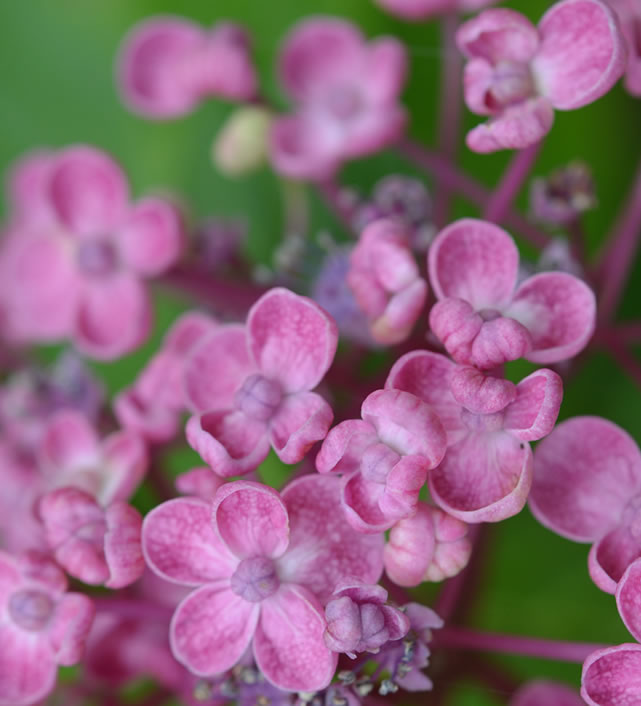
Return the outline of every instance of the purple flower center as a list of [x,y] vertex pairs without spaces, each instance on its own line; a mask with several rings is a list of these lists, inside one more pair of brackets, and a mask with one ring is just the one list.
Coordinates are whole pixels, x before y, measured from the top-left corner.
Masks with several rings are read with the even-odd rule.
[[267,421],[273,416],[282,399],[282,391],[278,382],[269,379],[259,374],[254,374],[247,378],[241,387],[236,393],[235,398],[236,407],[250,418],[262,421]]
[[100,240],[89,240],[81,242],[77,251],[77,262],[80,269],[83,273],[93,276],[102,276],[110,273],[115,269],[117,261],[117,255],[113,244],[105,240]]
[[401,456],[388,446],[382,443],[376,443],[366,449],[361,460],[361,470],[363,477],[369,481],[384,484],[393,467],[400,461]]
[[356,87],[350,85],[335,87],[329,94],[327,98],[327,107],[331,116],[341,121],[347,121],[352,119],[361,112],[363,103],[361,95],[359,91]]
[[515,62],[501,62],[495,66],[491,86],[486,95],[486,105],[492,110],[499,110],[523,101],[535,95],[535,89],[529,65]]
[[502,430],[504,422],[504,412],[502,411],[490,414],[476,414],[464,408],[461,411],[461,421],[471,432],[493,432]]
[[231,589],[237,595],[250,602],[259,602],[274,594],[280,585],[275,569],[273,561],[267,557],[258,556],[242,560],[231,578]]
[[497,319],[502,316],[501,312],[495,309],[487,308],[488,309],[483,309],[478,312],[479,316],[485,321],[492,321]]
[[15,624],[27,631],[36,632],[41,630],[45,627],[52,615],[54,607],[53,601],[46,593],[36,590],[22,590],[10,596],[8,607],[9,613]]

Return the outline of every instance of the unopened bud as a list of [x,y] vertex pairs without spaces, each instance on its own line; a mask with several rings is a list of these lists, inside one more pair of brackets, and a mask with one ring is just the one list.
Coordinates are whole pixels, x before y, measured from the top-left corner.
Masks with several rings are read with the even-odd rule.
[[265,163],[267,156],[267,141],[271,118],[270,112],[263,108],[244,106],[233,112],[220,131],[214,143],[212,151],[212,159],[220,171],[227,176],[233,177],[240,176],[253,172]]

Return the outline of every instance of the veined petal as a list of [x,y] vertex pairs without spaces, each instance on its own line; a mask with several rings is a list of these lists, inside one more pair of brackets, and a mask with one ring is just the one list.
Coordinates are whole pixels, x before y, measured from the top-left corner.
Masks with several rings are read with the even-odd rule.
[[639,677],[641,670],[641,644],[623,644],[615,647],[598,650],[588,657],[583,666],[581,695],[589,706],[622,706],[626,704],[632,705],[641,701],[641,684]]

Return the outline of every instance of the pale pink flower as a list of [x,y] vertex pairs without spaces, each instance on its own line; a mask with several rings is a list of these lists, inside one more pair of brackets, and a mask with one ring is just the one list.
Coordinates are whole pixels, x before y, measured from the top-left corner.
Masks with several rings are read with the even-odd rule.
[[489,121],[473,129],[467,136],[467,144],[473,151],[486,153],[502,149],[522,149],[537,142],[551,129],[555,110],[572,110],[591,103],[609,91],[625,70],[626,54],[625,43],[614,13],[603,0],[562,0],[548,9],[536,28],[523,14],[504,8],[487,10],[462,25],[457,34],[458,46],[468,59],[464,74],[464,91],[466,103],[472,112],[490,117]]

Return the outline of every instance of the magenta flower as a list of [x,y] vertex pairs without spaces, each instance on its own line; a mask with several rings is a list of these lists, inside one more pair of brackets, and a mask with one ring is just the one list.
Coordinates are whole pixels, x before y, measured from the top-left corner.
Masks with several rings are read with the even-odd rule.
[[388,642],[398,640],[404,637],[410,629],[409,619],[397,608],[387,604],[388,594],[383,587],[376,585],[365,585],[358,583],[349,582],[338,586],[325,607],[327,626],[324,636],[325,643],[331,651],[345,653],[352,658],[356,658],[356,653],[364,651],[376,653]]
[[641,538],[639,534],[641,519],[641,454],[637,445],[627,433],[610,421],[596,417],[575,417],[560,424],[536,450],[534,482],[530,499],[530,508],[539,521],[554,532],[574,541],[593,543],[589,555],[589,569],[591,577],[598,587],[609,593],[615,593],[617,584],[630,564],[641,555]]
[[231,23],[221,23],[208,30],[184,18],[167,16],[146,19],[132,28],[119,50],[118,65],[118,84],[124,102],[131,110],[148,118],[163,119],[181,116],[191,112],[199,102],[210,96],[239,101],[249,101],[256,96],[256,76],[251,56],[248,36],[241,26]]
[[562,0],[548,9],[536,28],[524,15],[509,9],[489,9],[462,25],[457,34],[458,46],[468,59],[464,75],[464,91],[466,103],[472,112],[491,117],[488,122],[473,129],[467,136],[467,144],[473,151],[485,153],[503,149],[522,149],[537,142],[551,129],[555,110],[572,110],[591,103],[606,93],[623,74],[626,60],[625,44],[613,11],[602,0]]
[[420,491],[426,480],[428,471],[438,465],[444,456],[447,442],[444,428],[437,416],[427,404],[412,394],[395,390],[378,390],[369,395],[363,403],[361,411],[362,420],[348,420],[341,423],[329,432],[316,459],[317,470],[321,473],[337,472],[343,474],[341,481],[341,502],[349,523],[356,531],[374,533],[388,529],[400,519],[412,516],[416,511]]
[[[37,157],[39,176],[28,189],[14,186],[23,196],[12,204],[16,213],[0,251],[0,308],[4,310],[6,336],[19,341],[52,341],[70,337],[81,351],[96,358],[114,359],[136,348],[148,336],[151,320],[151,302],[142,280],[162,273],[178,258],[182,245],[182,227],[177,210],[167,201],[157,198],[146,198],[131,205],[125,176],[115,162],[103,152],[88,146],[77,146]],[[34,157],[28,158],[13,171],[18,182],[25,178],[21,168],[32,172]]]
[[214,676],[235,666],[251,642],[258,669],[277,687],[293,691],[313,691],[325,688],[333,678],[337,656],[327,648],[323,640],[326,624],[321,605],[345,579],[375,584],[382,571],[382,537],[356,534],[336,510],[339,502],[339,482],[332,477],[304,476],[291,484],[280,494],[268,487],[250,481],[235,481],[221,486],[212,504],[196,498],[175,499],[158,506],[144,519],[143,546],[147,562],[154,572],[169,581],[196,588],[176,609],[170,628],[170,641],[175,657],[197,675]]
[[187,406],[183,386],[184,369],[186,360],[197,344],[216,329],[218,324],[212,317],[196,312],[188,312],[176,320],[165,336],[160,350],[153,356],[132,386],[122,391],[115,399],[114,410],[119,421],[124,427],[140,434],[150,441],[164,442],[173,438],[177,434],[181,413]]
[[555,272],[541,273],[527,279],[517,287],[519,255],[513,239],[498,226],[480,220],[462,219],[452,224],[439,233],[428,253],[428,265],[431,284],[438,300],[430,312],[430,327],[456,362],[486,369],[523,357],[534,362],[548,364],[567,359],[582,350],[592,335],[595,326],[596,304],[593,292],[583,281],[567,273]]
[[528,683],[519,689],[514,695],[510,701],[509,706],[583,706],[584,704],[576,690],[570,688],[566,686],[549,681],[537,680]]
[[392,220],[383,219],[374,222],[366,227],[351,255],[347,280],[360,307],[368,317],[372,336],[377,342],[385,344],[399,343],[408,337],[424,306],[427,294],[427,284],[421,277],[410,247],[409,236],[404,227]]
[[392,528],[384,550],[384,562],[385,570],[390,579],[398,585],[407,587],[416,586],[425,581],[439,582],[456,575],[467,565],[472,551],[472,545],[468,537],[468,526],[461,521],[447,514],[439,508],[423,503],[419,503],[415,514],[398,522]]
[[323,179],[333,174],[343,161],[375,152],[399,138],[405,125],[405,112],[398,102],[406,71],[406,53],[401,43],[391,38],[382,38],[368,43],[357,27],[341,19],[329,17],[317,17],[305,20],[295,27],[285,40],[280,59],[280,75],[285,90],[297,104],[296,113],[276,119],[273,126],[271,143],[272,159],[275,169],[286,176],[302,179]]
[[627,45],[627,66],[624,83],[626,90],[634,96],[641,96],[641,43],[639,39],[641,28],[641,5],[635,0],[607,0],[616,12],[620,22],[621,29]]
[[314,443],[325,438],[333,419],[332,409],[321,396],[310,391],[321,381],[332,362],[337,344],[337,330],[333,319],[311,300],[282,288],[275,288],[263,295],[249,311],[246,327],[234,324],[222,326],[196,348],[186,365],[185,379],[187,396],[192,408],[199,414],[188,421],[186,432],[189,443],[220,476],[233,476],[255,469],[266,457],[271,446],[285,463],[298,463]]
[[0,681],[0,703],[7,706],[27,706],[44,699],[55,686],[58,665],[73,665],[80,661],[94,615],[93,603],[87,596],[77,593],[67,593],[67,584],[64,575],[53,562],[36,554],[30,554],[17,558],[0,551]]
[[52,419],[44,438],[42,450],[42,466],[52,490],[39,501],[38,509],[48,542],[59,564],[71,575],[89,584],[103,584],[114,589],[126,586],[139,578],[144,568],[140,545],[142,519],[137,511],[126,502],[141,480],[147,466],[147,449],[139,437],[128,432],[119,432],[100,442],[95,432],[83,416],[73,412],[61,412]]
[[497,0],[375,0],[376,3],[389,12],[402,18],[408,20],[420,20],[437,15],[450,13],[456,11],[469,12],[478,10],[496,1]]
[[532,452],[528,442],[543,438],[553,429],[562,399],[562,381],[552,370],[541,369],[525,378],[517,385],[509,381],[488,376],[473,368],[457,366],[444,356],[426,351],[414,351],[401,357],[391,369],[385,388],[404,390],[413,394],[434,409],[448,434],[448,447],[443,461],[428,474],[428,482],[432,498],[447,513],[466,522],[497,522],[518,513],[525,505],[532,480]]

